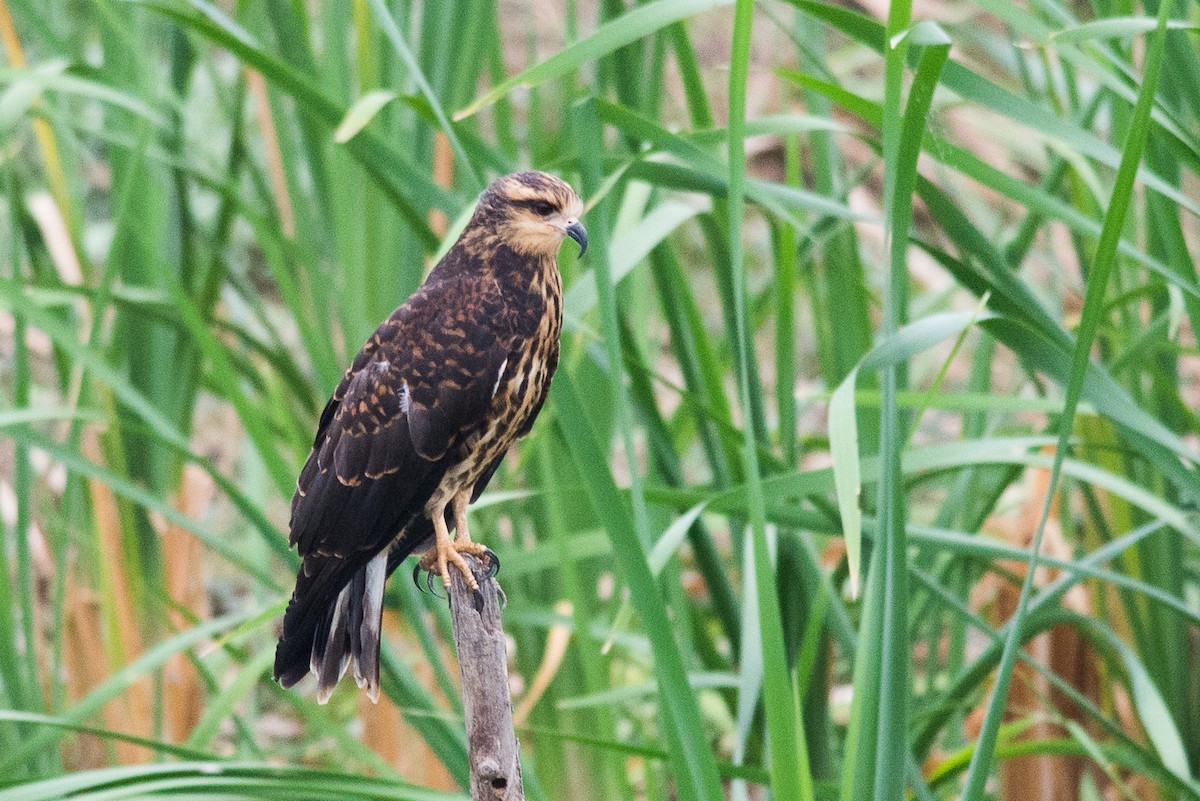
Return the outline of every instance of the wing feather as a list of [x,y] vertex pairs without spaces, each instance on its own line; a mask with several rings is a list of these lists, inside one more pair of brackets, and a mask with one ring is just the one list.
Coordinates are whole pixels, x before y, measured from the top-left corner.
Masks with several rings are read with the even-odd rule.
[[399,530],[383,528],[398,511],[401,521],[419,512],[432,489],[425,487],[431,474],[438,473],[440,466],[418,456],[410,436],[406,414],[401,413],[400,392],[404,380],[396,364],[384,358],[365,364],[350,380],[304,470],[292,505],[291,538],[302,557],[310,553],[341,554],[384,547]]

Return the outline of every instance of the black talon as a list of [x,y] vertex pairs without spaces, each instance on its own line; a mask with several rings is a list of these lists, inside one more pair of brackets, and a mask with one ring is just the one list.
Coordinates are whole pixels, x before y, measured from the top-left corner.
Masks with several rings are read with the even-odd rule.
[[482,615],[484,606],[484,597],[482,592],[478,589],[476,589],[473,594],[474,598],[474,605],[478,614]]
[[438,594],[433,583],[434,573],[431,571],[426,574],[426,585],[428,588],[430,593],[435,597],[441,598],[442,596]]
[[495,552],[488,548],[484,548],[484,554],[489,561],[488,578],[491,579],[498,575],[500,568],[500,561]]
[[507,595],[497,581],[496,587],[499,603],[499,608],[502,613],[505,610],[507,605]]
[[419,560],[413,570],[412,576],[413,582],[417,589],[424,594],[425,590],[421,586],[419,579],[421,567]]

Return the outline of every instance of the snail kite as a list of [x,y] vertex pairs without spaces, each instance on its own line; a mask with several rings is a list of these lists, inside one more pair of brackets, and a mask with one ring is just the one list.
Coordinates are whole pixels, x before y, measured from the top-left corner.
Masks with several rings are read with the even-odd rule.
[[288,688],[312,671],[317,676],[319,701],[325,702],[351,662],[358,682],[374,700],[378,698],[379,644],[384,584],[391,572],[413,551],[432,546],[420,565],[440,574],[448,587],[448,565],[460,568],[473,588],[477,584],[460,553],[495,556],[468,536],[466,509],[481,493],[514,441],[528,433],[546,398],[558,358],[563,298],[556,251],[567,236],[586,249],[588,235],[578,220],[583,204],[568,184],[543,172],[523,172],[498,179],[485,190],[466,229],[419,289],[380,326],[361,349],[323,411],[310,455],[300,474],[292,502],[290,541],[303,559],[276,652],[274,677]]

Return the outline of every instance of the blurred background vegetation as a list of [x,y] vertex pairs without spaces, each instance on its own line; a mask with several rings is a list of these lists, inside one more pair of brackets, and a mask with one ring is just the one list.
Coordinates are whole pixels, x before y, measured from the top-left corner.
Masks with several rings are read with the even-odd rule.
[[567,319],[551,403],[474,510],[475,530],[502,557],[514,698],[530,799],[1160,799],[1200,797],[1198,354],[1200,225],[1200,60],[1193,2],[934,0],[835,4],[805,0],[244,0],[0,0],[0,521],[0,798],[462,798],[466,754],[445,601],[420,594],[401,570],[387,595],[384,701],[373,707],[347,682],[327,707],[269,681],[277,623],[297,560],[286,549],[287,505],[321,407],[362,340],[420,281],[491,177],[529,166],[562,174],[587,199],[592,248],[581,262],[563,248]]

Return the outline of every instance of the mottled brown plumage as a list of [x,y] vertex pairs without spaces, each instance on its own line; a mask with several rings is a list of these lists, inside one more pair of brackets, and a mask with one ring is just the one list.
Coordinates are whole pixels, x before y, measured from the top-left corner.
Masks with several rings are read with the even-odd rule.
[[421,565],[442,572],[460,560],[459,551],[479,554],[485,549],[470,542],[465,515],[467,504],[478,497],[516,439],[528,433],[546,398],[558,357],[563,294],[555,254],[567,235],[586,248],[586,233],[577,220],[583,206],[570,186],[545,173],[529,172],[502,177],[485,191],[465,232],[432,272],[423,286],[381,324],[353,361],[322,414],[311,453],[299,477],[293,499],[290,538],[303,560],[276,653],[274,677],[289,687],[310,671],[318,675],[318,699],[324,702],[351,661],[360,686],[377,698],[379,630],[384,581],[405,557],[425,544],[437,544]]

